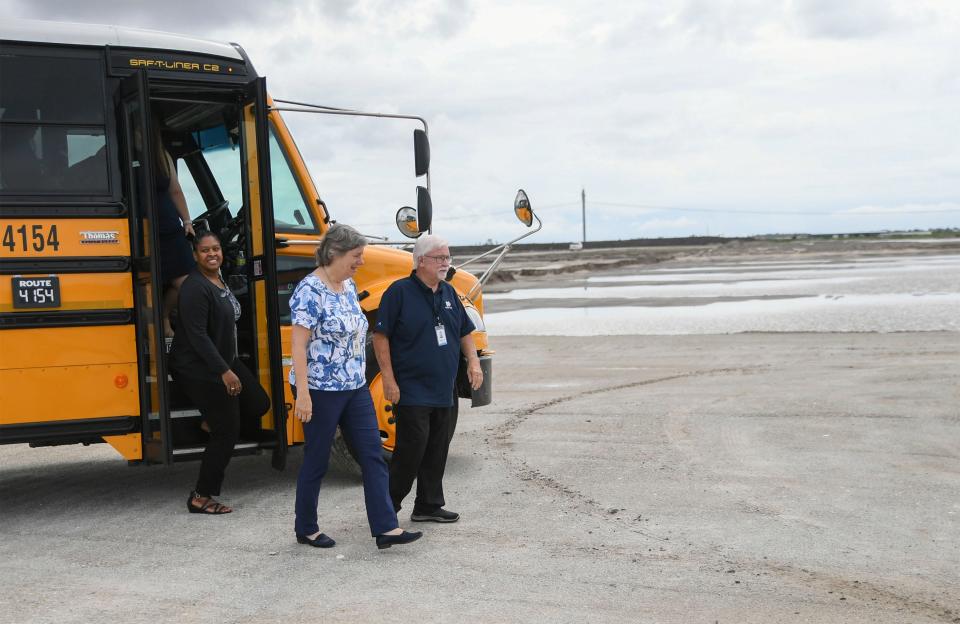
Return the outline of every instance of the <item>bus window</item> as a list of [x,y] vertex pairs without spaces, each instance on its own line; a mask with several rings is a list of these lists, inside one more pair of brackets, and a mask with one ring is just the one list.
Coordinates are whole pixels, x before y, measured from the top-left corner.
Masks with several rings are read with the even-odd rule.
[[9,194],[53,193],[57,194],[78,193],[97,195],[109,195],[108,168],[106,154],[103,68],[99,57],[83,58],[67,58],[21,54],[4,49],[0,57],[0,193]]
[[290,167],[287,157],[271,126],[270,139],[270,157],[272,192],[275,228],[275,232],[302,232],[317,233],[318,229],[307,206],[307,201],[302,192]]

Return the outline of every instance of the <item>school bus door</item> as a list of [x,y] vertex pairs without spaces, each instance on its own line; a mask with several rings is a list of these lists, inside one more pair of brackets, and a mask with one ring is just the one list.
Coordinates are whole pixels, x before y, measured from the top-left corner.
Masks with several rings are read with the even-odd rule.
[[254,371],[271,400],[271,408],[263,418],[262,429],[274,431],[272,466],[281,471],[285,466],[287,450],[286,407],[284,400],[284,389],[276,265],[271,175],[269,156],[269,134],[267,96],[265,78],[257,78],[246,85],[242,119],[244,142],[243,162],[248,186],[246,201],[249,208],[249,228],[252,256],[248,264],[249,282],[253,290],[256,314],[257,354],[258,370]]
[[[158,239],[153,223],[155,214],[154,137],[150,127],[149,88],[145,70],[139,70],[121,84],[121,116],[124,122],[127,156],[126,163],[135,234],[132,238],[136,283],[135,287],[140,373],[144,461],[171,464],[175,458],[163,340],[160,318],[161,285],[159,280]],[[272,465],[281,470],[285,465],[287,446],[281,356],[274,234],[265,81],[261,77],[243,87],[242,112],[244,199],[251,256],[247,264],[247,281],[254,294],[251,311],[255,319],[256,374],[271,400],[271,410],[262,418],[261,428],[275,433],[260,446],[272,449]]]
[[119,108],[124,131],[124,177],[128,182],[127,195],[130,206],[131,224],[131,253],[133,260],[135,315],[138,351],[140,401],[141,405],[143,462],[172,464],[172,433],[170,424],[167,385],[167,372],[163,355],[164,344],[160,314],[162,291],[159,274],[159,260],[156,256],[159,242],[155,224],[155,202],[154,149],[146,70],[140,69],[122,81],[119,92],[120,103]]

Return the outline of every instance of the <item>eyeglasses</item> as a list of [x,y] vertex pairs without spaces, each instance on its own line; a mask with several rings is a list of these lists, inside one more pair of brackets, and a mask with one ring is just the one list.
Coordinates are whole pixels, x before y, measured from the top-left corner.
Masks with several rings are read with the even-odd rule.
[[442,264],[444,263],[448,263],[451,261],[452,257],[448,255],[440,255],[438,256],[424,256],[424,257],[433,259],[435,261]]

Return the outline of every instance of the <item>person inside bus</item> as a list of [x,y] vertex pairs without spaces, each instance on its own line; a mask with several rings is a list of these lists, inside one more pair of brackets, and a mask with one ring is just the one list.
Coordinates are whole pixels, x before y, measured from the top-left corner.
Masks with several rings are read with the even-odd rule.
[[173,310],[177,308],[178,297],[181,286],[193,267],[193,257],[187,237],[194,237],[195,233],[189,213],[185,197],[179,182],[173,160],[163,146],[158,123],[154,122],[154,128],[156,201],[157,229],[159,240],[160,279],[165,289],[161,306],[164,332],[165,337],[173,337],[174,331],[170,318]]
[[256,378],[238,358],[236,323],[240,315],[240,304],[223,281],[220,272],[223,256],[220,238],[212,232],[204,231],[194,241],[195,268],[185,279],[180,290],[178,306],[178,330],[175,334],[169,360],[169,366],[175,381],[199,410],[209,429],[209,438],[202,456],[198,480],[187,501],[187,507],[190,513],[221,514],[230,513],[232,509],[213,498],[220,495],[224,475],[240,433],[255,435],[259,430],[259,419],[269,408],[270,400]]
[[302,422],[305,437],[304,458],[297,480],[295,511],[295,532],[298,543],[323,548],[334,547],[335,541],[319,530],[317,508],[321,483],[328,467],[332,442],[338,425],[361,465],[367,519],[378,549],[415,541],[422,536],[422,532],[408,532],[401,529],[389,495],[387,464],[383,458],[380,434],[372,399],[365,378],[365,344],[368,322],[359,303],[356,286],[352,278],[362,264],[366,238],[348,225],[333,224],[323,238],[316,253],[318,267],[298,284],[290,299],[293,365],[289,377],[295,399],[295,417]]

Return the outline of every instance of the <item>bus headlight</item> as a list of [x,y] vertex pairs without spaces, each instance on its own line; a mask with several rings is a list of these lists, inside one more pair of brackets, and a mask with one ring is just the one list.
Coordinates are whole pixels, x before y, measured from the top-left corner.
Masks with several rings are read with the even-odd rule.
[[465,310],[469,319],[471,320],[475,327],[476,331],[484,332],[486,331],[484,322],[478,310],[472,307],[465,307]]

